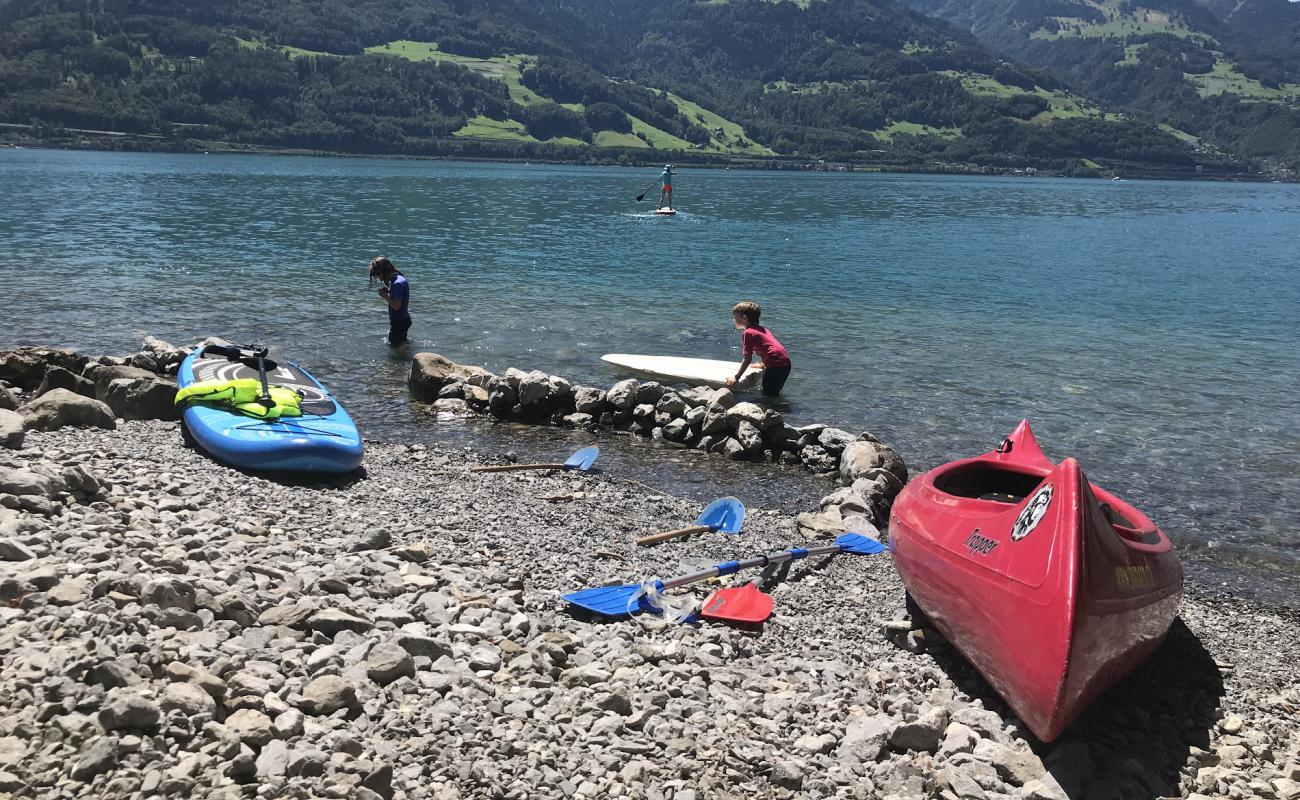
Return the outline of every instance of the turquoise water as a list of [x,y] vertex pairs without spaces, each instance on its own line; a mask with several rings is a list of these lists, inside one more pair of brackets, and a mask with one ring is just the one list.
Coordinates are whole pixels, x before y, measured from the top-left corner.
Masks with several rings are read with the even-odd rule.
[[[743,298],[763,303],[764,321],[788,347],[796,366],[781,407],[793,423],[821,421],[874,432],[897,447],[915,471],[988,449],[1027,416],[1051,457],[1077,456],[1092,479],[1123,493],[1187,548],[1300,572],[1300,407],[1296,399],[1300,336],[1300,186],[681,170],[676,183],[677,219],[652,219],[633,201],[657,170],[253,156],[189,156],[0,150],[0,263],[6,289],[0,347],[24,343],[70,345],[92,352],[127,352],[148,332],[181,344],[210,334],[278,343],[332,386],[372,438],[438,438],[453,432],[408,409],[403,382],[411,351],[434,350],[462,362],[540,369],[604,386],[619,377],[598,359],[606,351],[739,358],[737,335],[728,308]],[[391,354],[383,342],[386,314],[366,283],[366,264],[379,253],[390,256],[412,281],[413,348]],[[751,491],[787,502],[769,475]]]

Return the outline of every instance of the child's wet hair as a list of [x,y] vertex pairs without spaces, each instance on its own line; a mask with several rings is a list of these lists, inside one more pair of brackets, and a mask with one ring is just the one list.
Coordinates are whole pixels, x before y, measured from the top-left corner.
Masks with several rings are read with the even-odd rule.
[[376,257],[370,262],[369,273],[371,277],[381,277],[386,274],[391,270],[396,272],[396,269],[389,258],[380,256],[382,257]]
[[760,322],[761,308],[759,304],[754,302],[745,301],[736,304],[732,309],[732,314],[739,314],[745,318],[749,324],[756,325]]

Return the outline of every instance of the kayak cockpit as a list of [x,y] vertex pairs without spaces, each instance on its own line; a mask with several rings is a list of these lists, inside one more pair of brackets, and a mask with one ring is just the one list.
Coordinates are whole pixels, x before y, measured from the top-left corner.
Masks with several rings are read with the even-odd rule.
[[983,461],[959,462],[946,469],[941,468],[933,479],[934,486],[939,492],[959,498],[989,501],[1002,504],[1019,504],[1032,494],[1042,481],[1044,476],[1041,472],[1020,470],[1006,465],[996,465]]

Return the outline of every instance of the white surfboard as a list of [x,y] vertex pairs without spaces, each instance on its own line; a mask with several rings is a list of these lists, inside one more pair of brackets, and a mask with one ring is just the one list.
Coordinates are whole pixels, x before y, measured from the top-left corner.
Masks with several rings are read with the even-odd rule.
[[[604,361],[629,371],[667,383],[682,383],[693,386],[724,387],[727,379],[734,377],[740,361],[729,361],[681,357],[626,354],[606,354],[601,357]],[[762,365],[751,365],[736,388],[747,388],[756,384],[760,380]]]
[[671,216],[677,214],[676,209],[667,207],[662,207],[651,212],[656,215],[663,216]]

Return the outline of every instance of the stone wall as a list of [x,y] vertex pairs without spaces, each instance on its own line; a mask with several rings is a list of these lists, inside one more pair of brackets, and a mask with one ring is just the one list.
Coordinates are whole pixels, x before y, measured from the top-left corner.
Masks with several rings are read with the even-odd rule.
[[675,389],[654,381],[622,380],[605,389],[576,385],[561,377],[534,370],[527,372],[512,368],[497,376],[480,367],[460,365],[436,353],[419,353],[413,360],[408,384],[414,399],[455,414],[487,414],[499,419],[576,428],[620,431],[651,438],[666,446],[704,450],[737,461],[797,464],[838,481],[843,487],[823,498],[819,510],[800,515],[799,526],[809,535],[837,534],[847,529],[862,530],[865,524],[884,526],[891,503],[909,476],[900,454],[868,432],[854,433],[822,424],[791,426],[780,413],[740,399],[731,390],[702,387]]

